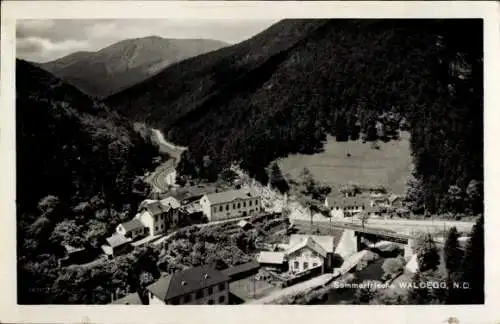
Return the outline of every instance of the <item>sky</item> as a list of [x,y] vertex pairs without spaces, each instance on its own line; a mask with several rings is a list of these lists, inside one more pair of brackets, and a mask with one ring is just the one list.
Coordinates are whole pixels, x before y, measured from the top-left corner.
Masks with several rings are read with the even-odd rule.
[[243,41],[262,31],[278,21],[276,20],[219,20],[131,19],[60,19],[56,20],[45,19],[41,20],[18,20],[16,28],[16,57],[35,62],[47,62],[67,55],[77,51],[95,51],[122,40],[126,39],[150,36],[158,36],[166,38],[202,38],[218,40],[233,44]]

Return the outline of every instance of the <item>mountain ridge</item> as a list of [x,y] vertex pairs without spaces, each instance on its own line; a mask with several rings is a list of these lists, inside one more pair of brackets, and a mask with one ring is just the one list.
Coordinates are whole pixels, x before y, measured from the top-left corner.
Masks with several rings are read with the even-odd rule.
[[95,97],[104,97],[140,82],[157,73],[167,66],[187,58],[215,50],[228,45],[221,41],[206,39],[173,39],[156,36],[148,36],[119,41],[96,51],[80,51],[49,62],[39,63],[37,65],[75,86],[85,93]]

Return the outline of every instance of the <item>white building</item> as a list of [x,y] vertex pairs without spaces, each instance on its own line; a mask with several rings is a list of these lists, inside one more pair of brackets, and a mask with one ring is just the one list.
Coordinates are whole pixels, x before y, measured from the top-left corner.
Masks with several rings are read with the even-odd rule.
[[314,268],[321,267],[323,272],[324,271],[331,268],[333,263],[334,243],[334,238],[331,236],[303,235],[297,235],[293,234],[290,238],[289,248],[285,252],[286,258],[288,262],[288,268],[290,273],[297,273],[309,270]]
[[116,232],[121,235],[134,239],[143,236],[155,236],[163,233],[173,225],[177,225],[179,219],[181,203],[173,197],[168,197],[160,201],[156,200],[146,200],[141,203],[139,207],[139,212],[132,220],[119,224],[116,229]]
[[368,204],[366,200],[356,197],[343,197],[339,198],[335,196],[331,195],[325,199],[324,205],[331,209],[330,213],[332,217],[339,218],[350,217],[355,215],[365,210]]
[[201,266],[177,272],[161,278],[156,282],[147,287],[149,300],[149,305],[179,305],[228,304],[229,298],[229,277],[223,273],[219,271],[206,266]]
[[246,189],[232,190],[223,192],[208,194],[203,196],[200,201],[204,215],[211,221],[221,220],[245,216],[260,212],[262,208],[261,205],[261,196],[253,190],[245,188]]

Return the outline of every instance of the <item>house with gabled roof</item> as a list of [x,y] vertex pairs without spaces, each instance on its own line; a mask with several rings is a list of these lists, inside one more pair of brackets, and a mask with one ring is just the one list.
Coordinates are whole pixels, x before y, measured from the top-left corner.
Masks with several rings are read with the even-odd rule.
[[134,218],[134,219],[128,221],[120,224],[117,226],[116,231],[117,233],[129,238],[134,239],[145,236],[148,234],[148,230],[144,225],[138,218]]
[[322,272],[326,271],[332,267],[334,252],[334,240],[333,236],[305,235],[297,235],[295,234],[290,236],[290,242],[285,253],[288,264],[288,270],[292,273],[298,273],[317,268],[321,268]]
[[123,235],[116,233],[106,239],[106,244],[102,246],[103,252],[109,257],[114,257],[118,255],[124,254],[130,251],[132,247],[130,243],[132,240],[128,238]]
[[260,195],[254,190],[247,188],[243,188],[241,189],[218,192],[204,195],[200,200],[203,212],[210,221],[214,221],[247,216],[258,213],[262,210]]
[[149,305],[180,305],[193,304],[197,305],[210,304],[228,304],[229,294],[229,276],[222,272],[208,266],[198,266],[161,277],[159,280],[147,287],[149,301]]

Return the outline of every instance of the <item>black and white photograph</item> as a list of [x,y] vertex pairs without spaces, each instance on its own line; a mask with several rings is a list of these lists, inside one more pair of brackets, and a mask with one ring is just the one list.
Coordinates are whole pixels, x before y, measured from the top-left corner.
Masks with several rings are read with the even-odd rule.
[[261,17],[210,19],[200,18],[20,19],[15,20],[15,163],[15,203],[16,294],[18,305],[102,305],[113,307],[192,305],[314,305],[319,306],[352,305],[485,305],[485,151],[484,18],[271,18]]

